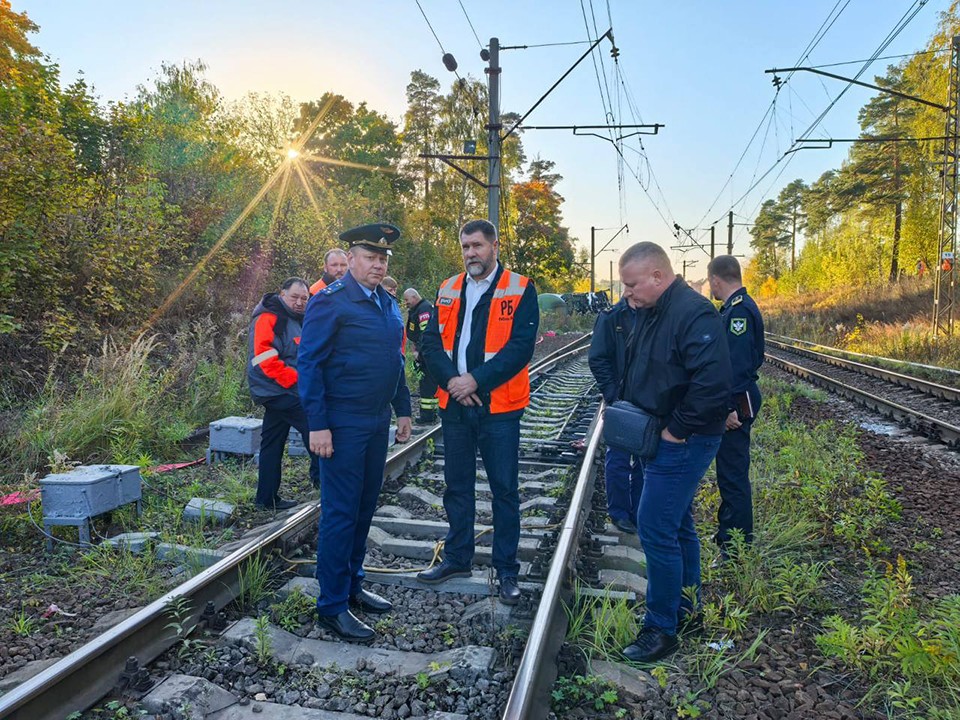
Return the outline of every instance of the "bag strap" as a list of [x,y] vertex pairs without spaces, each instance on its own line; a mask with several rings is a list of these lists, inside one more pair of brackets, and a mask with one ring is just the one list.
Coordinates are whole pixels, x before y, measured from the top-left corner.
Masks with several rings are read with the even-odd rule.
[[632,308],[633,314],[633,325],[626,341],[625,366],[620,379],[618,390],[618,398],[622,399],[626,381],[632,363],[635,358],[636,348],[638,343],[640,332],[640,314],[638,310]]

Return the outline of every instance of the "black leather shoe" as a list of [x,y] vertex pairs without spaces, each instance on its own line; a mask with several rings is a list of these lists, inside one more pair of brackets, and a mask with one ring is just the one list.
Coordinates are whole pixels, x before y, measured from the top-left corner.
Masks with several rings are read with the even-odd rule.
[[620,531],[627,534],[637,534],[638,530],[637,526],[632,521],[620,519],[615,519],[613,522],[614,526]]
[[338,615],[328,616],[318,616],[317,625],[333,633],[343,640],[360,643],[369,643],[375,638],[376,634],[373,629],[354,616],[348,609]]
[[443,560],[442,563],[428,570],[421,572],[417,575],[417,579],[421,582],[429,584],[436,584],[452,578],[461,577],[471,577],[472,573],[470,569],[459,568]]
[[505,577],[500,580],[499,597],[501,602],[507,605],[515,605],[520,601],[522,594],[516,577]]
[[389,612],[393,607],[391,602],[376,594],[363,589],[361,589],[358,594],[350,597],[349,601],[352,606],[357,607],[367,613],[380,614]]
[[622,653],[624,657],[631,661],[639,663],[652,663],[674,652],[678,646],[678,641],[676,635],[669,635],[655,628],[644,628],[632,644],[623,649]]

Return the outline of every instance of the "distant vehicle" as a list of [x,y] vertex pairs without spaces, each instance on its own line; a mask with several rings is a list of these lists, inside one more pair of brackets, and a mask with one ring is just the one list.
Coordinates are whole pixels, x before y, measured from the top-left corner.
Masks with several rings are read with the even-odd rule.
[[538,296],[538,304],[541,311],[556,311],[565,314],[569,314],[568,309],[564,300],[560,295],[553,293],[540,293]]
[[611,303],[606,291],[598,291],[593,293],[566,293],[561,296],[566,305],[569,314],[596,314],[609,307]]

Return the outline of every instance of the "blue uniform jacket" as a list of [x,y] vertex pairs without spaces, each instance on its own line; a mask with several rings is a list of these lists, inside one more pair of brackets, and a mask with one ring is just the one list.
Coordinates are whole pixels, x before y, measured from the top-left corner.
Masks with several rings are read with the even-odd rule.
[[599,313],[595,324],[588,355],[589,366],[601,390],[604,399],[608,406],[620,398],[620,387],[625,367],[627,340],[636,329],[638,314],[644,312],[630,307],[626,300],[621,299],[617,304]]
[[737,406],[732,398],[745,392],[751,392],[754,407],[758,409],[759,391],[756,386],[758,371],[764,360],[765,345],[763,320],[757,305],[744,288],[740,288],[728,297],[721,307],[720,312],[728,345],[732,370],[732,376],[730,410]]
[[[470,339],[466,354],[467,368],[478,384],[477,392],[484,404],[484,409],[489,408],[490,392],[518,374],[531,360],[535,347],[539,322],[539,309],[534,282],[529,282],[515,312],[510,339],[502,349],[490,360],[484,361],[484,347],[491,300],[497,284],[503,272],[503,267],[499,266],[489,287],[479,300],[473,312]],[[423,336],[419,351],[432,377],[436,378],[439,386],[445,390],[450,379],[459,375],[456,362],[444,352],[438,324],[437,313],[433,312]],[[457,358],[466,301],[460,303],[460,311],[452,358]],[[450,419],[459,419],[462,406],[451,399],[446,410],[441,410],[442,415]],[[502,418],[521,415],[522,410],[496,416]]]
[[311,431],[324,430],[352,416],[377,416],[391,404],[399,418],[411,416],[410,394],[405,381],[403,356],[401,352],[403,321],[396,303],[380,286],[376,290],[384,312],[349,273],[312,297],[306,309],[297,362],[299,392]]

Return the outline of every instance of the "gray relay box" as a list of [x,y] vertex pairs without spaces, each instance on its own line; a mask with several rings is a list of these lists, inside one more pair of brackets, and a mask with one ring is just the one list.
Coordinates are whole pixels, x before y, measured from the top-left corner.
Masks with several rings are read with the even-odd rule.
[[212,461],[221,459],[222,453],[227,453],[253,456],[259,453],[262,427],[262,420],[256,418],[231,416],[214,421],[209,426],[209,446],[207,454],[208,465]]
[[[40,480],[44,527],[48,534],[53,526],[73,525],[78,527],[81,544],[90,544],[89,522],[92,518],[131,502],[136,502],[138,515],[141,510],[141,479],[139,467],[126,465],[93,465],[76,467],[69,472],[50,475]],[[47,548],[52,550],[52,542],[48,537]]]
[[308,450],[299,431],[291,427],[289,431],[287,445],[287,455],[295,457],[304,457],[309,455]]

